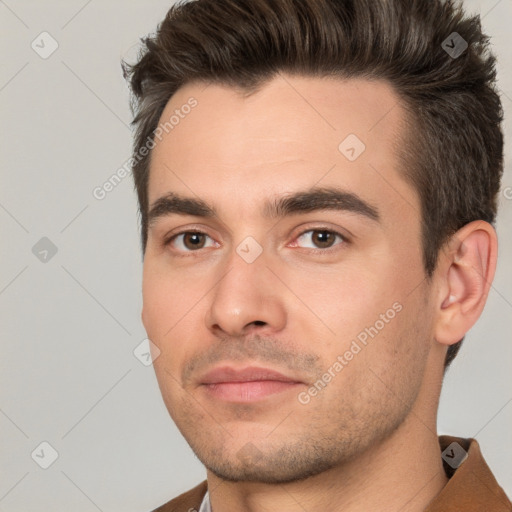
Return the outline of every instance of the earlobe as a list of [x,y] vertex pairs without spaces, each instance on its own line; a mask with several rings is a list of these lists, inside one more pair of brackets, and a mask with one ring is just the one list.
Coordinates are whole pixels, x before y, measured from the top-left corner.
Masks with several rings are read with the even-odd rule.
[[435,338],[440,344],[451,345],[458,342],[476,322],[484,308],[495,271],[497,256],[497,238],[495,230],[489,223],[482,221],[475,221],[466,225],[452,236],[446,250],[440,256],[441,260],[439,265],[437,278],[440,282],[437,305],[435,328]]

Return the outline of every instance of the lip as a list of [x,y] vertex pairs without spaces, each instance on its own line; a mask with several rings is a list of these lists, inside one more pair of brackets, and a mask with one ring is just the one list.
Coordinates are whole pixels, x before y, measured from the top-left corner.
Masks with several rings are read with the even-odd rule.
[[240,369],[236,369],[228,366],[218,367],[207,373],[201,378],[201,384],[212,384],[232,382],[276,381],[285,382],[299,382],[295,379],[287,376],[281,373],[271,369],[251,366]]
[[223,366],[212,370],[204,375],[200,380],[201,385],[211,396],[224,401],[243,403],[257,401],[276,394],[291,390],[304,383],[292,377],[287,376],[277,371],[268,368],[254,367],[254,366],[237,369],[227,366]]

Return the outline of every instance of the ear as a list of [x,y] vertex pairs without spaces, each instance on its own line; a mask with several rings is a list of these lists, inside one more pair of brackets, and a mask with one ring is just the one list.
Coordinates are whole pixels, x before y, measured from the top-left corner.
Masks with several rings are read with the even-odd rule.
[[436,319],[434,327],[434,335],[436,340],[443,345],[452,345],[460,341],[475,323],[483,311],[495,272],[497,259],[497,236],[493,227],[485,221],[473,221],[462,228],[454,234],[440,255],[440,262],[436,273],[439,286],[436,298]]

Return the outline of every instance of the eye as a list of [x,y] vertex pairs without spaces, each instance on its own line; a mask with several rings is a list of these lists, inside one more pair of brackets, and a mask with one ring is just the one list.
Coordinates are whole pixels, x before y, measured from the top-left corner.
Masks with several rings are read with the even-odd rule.
[[177,250],[185,252],[193,252],[203,248],[208,247],[205,243],[205,239],[210,237],[206,234],[202,232],[198,231],[187,231],[176,234],[172,236],[164,242],[165,246],[169,245],[173,245]]
[[[305,231],[295,240],[300,241],[305,241],[310,240],[315,245],[308,247],[314,249],[331,249],[334,245],[334,243],[338,238],[343,244],[348,242],[347,238],[338,232],[322,228],[318,228]],[[293,245],[294,246],[298,245],[295,241]],[[341,245],[340,243],[336,245]]]
[[[350,242],[345,236],[338,232],[323,228],[317,228],[302,232],[291,246],[296,248],[299,244],[296,242],[307,243],[308,239],[313,245],[308,247],[306,244],[305,248],[309,248],[314,250],[314,252],[327,252],[337,245]],[[216,243],[206,233],[199,231],[185,231],[173,235],[164,242],[164,246],[171,245],[178,252],[195,252],[208,247],[215,247]],[[207,238],[212,242],[207,246]],[[335,244],[338,239],[339,243]]]

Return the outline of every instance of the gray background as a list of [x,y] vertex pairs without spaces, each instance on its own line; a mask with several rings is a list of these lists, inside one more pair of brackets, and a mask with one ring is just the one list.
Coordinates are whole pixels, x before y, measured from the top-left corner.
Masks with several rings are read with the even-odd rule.
[[[177,430],[163,404],[152,367],[143,365],[132,353],[146,336],[140,319],[142,266],[133,182],[130,175],[101,201],[93,198],[93,188],[100,186],[126,162],[132,150],[127,88],[120,70],[121,56],[134,62],[139,38],[154,30],[172,2],[74,0],[65,2],[0,0],[0,99],[1,106],[0,161],[1,174],[0,207],[1,236],[0,287],[1,334],[0,429],[1,446],[0,511],[147,511],[205,479],[205,471]],[[512,176],[511,153],[512,131],[512,62],[510,24],[512,20],[512,0],[474,0],[465,2],[470,11],[482,13],[484,28],[491,37],[499,60],[499,84],[506,115],[506,170],[500,200],[498,231],[500,244],[497,274],[483,316],[467,336],[466,343],[445,380],[439,415],[439,432],[477,438],[490,467],[508,494],[512,497],[512,388],[511,384],[512,334]],[[58,459],[47,469],[42,469],[30,455],[45,440],[58,452]],[[35,39],[40,52],[51,50],[51,39],[38,37],[45,30],[60,46],[45,60],[30,46]],[[47,253],[46,262],[40,261],[46,241],[39,242],[45,236],[57,247],[57,254]],[[48,459],[50,451],[43,448],[38,460]]]

